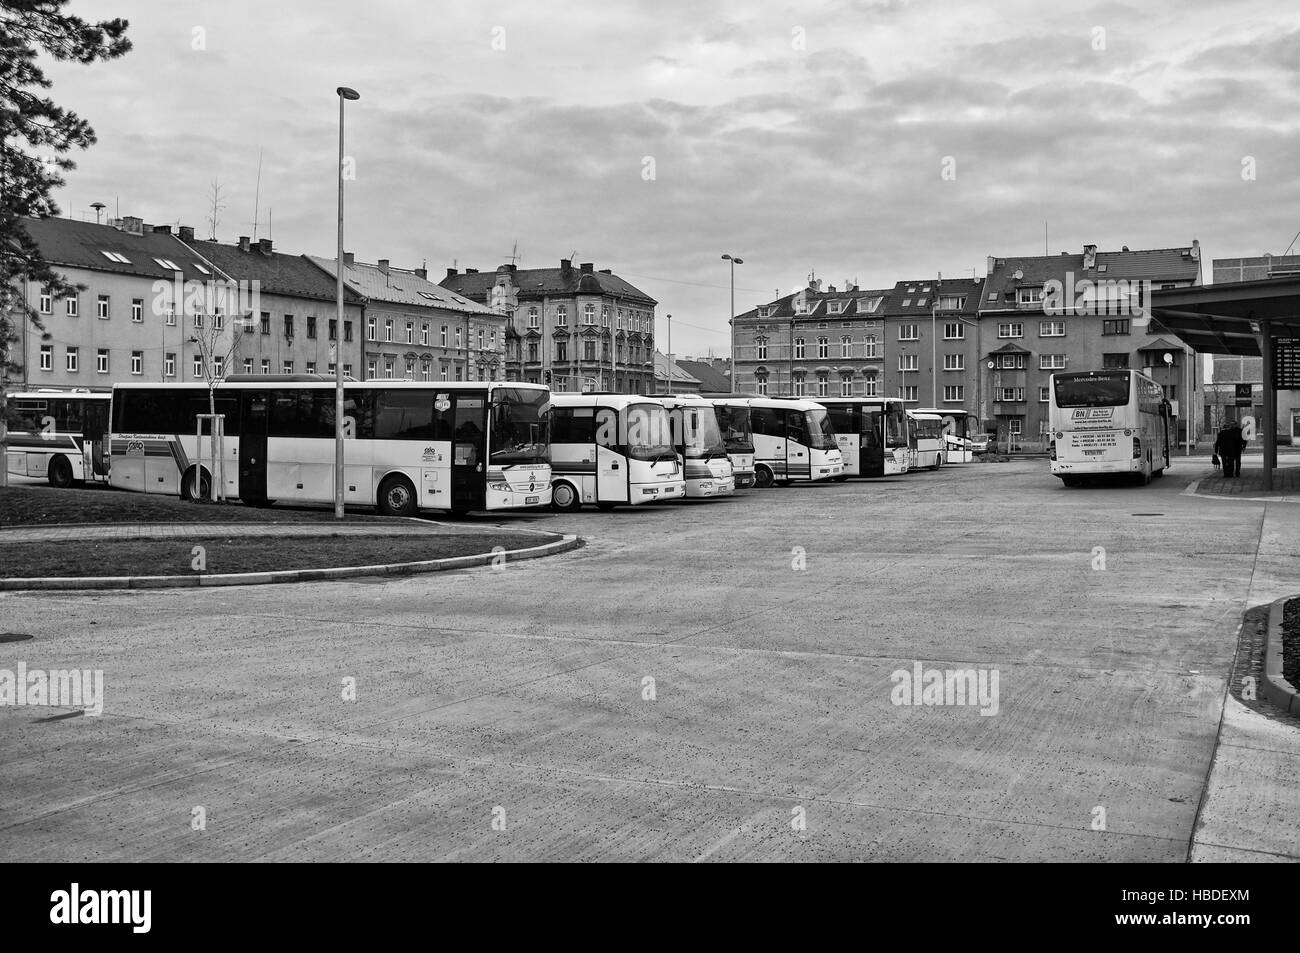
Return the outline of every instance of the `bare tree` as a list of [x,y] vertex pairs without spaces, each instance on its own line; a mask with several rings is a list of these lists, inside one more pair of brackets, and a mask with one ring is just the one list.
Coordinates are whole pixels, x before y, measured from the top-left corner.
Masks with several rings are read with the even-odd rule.
[[[239,314],[234,315],[229,325],[225,323],[224,314],[230,310],[217,303],[210,303],[202,325],[193,329],[190,342],[198,345],[209,392],[209,413],[213,418],[210,428],[210,452],[214,467],[210,482],[209,499],[215,502],[218,496],[218,481],[224,487],[224,475],[222,471],[224,452],[218,448],[215,421],[215,388],[232,370],[239,355],[245,318]],[[201,498],[201,467],[196,466],[193,499]]]
[[210,210],[207,220],[209,225],[209,240],[216,241],[220,214],[227,206],[222,203],[223,195],[223,189],[218,180],[214,179],[212,183],[210,193],[208,197]]

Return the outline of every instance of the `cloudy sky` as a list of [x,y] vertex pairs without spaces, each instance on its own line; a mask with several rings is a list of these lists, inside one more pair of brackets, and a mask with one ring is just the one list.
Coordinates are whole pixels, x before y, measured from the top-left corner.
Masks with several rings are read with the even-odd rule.
[[390,259],[398,266],[496,268],[518,244],[521,267],[555,267],[564,256],[612,268],[658,299],[660,346],[670,312],[677,354],[726,353],[729,303],[726,251],[746,260],[736,273],[738,312],[803,284],[811,270],[828,283],[883,287],[908,277],[984,274],[986,256],[1042,253],[1046,220],[1050,251],[1178,246],[1199,238],[1208,258],[1282,252],[1300,228],[1300,11],[1284,2],[955,2],[842,0],[830,3],[736,2],[423,2],[74,0],[72,9],[89,18],[129,18],[134,52],[110,64],[53,66],[54,98],[91,121],[100,137],[58,196],[66,215],[93,217],[92,201],[156,223],[187,223],[206,235],[212,181],[224,187],[218,238],[251,234],[259,153],[263,154],[259,235],[288,251],[333,255],[338,85],[353,86],[363,97],[348,107],[347,148],[357,175],[348,185],[347,247],[363,260]]

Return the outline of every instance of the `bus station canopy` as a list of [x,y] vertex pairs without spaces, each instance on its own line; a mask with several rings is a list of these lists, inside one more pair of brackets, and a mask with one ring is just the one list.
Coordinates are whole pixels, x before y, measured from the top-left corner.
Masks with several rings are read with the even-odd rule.
[[1198,352],[1244,356],[1261,356],[1262,321],[1266,321],[1273,337],[1300,337],[1300,278],[1277,278],[1248,282],[1240,282],[1152,291],[1150,313],[1160,328],[1174,335]]

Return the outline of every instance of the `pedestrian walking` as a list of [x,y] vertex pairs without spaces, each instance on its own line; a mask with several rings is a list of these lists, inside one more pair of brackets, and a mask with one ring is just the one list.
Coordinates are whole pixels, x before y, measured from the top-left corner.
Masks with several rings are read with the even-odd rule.
[[1220,430],[1217,436],[1213,452],[1222,462],[1224,477],[1240,478],[1241,457],[1246,445],[1239,422],[1231,421]]

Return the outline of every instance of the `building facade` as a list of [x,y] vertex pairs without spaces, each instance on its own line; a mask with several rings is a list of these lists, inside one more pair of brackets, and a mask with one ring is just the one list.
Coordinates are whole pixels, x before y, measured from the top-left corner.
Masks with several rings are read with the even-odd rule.
[[[344,253],[344,285],[365,300],[360,333],[360,379],[404,379],[428,381],[505,380],[505,321],[500,314],[429,280],[425,268],[407,270],[392,267],[386,258],[373,264],[356,261],[352,253]],[[312,256],[311,260],[332,279],[335,275],[336,260]]]
[[134,217],[123,217],[102,225],[59,218],[24,219],[24,226],[38,245],[45,260],[80,290],[68,297],[55,299],[41,287],[26,286],[19,293],[39,316],[44,333],[29,320],[21,319],[16,363],[22,365],[8,387],[106,390],[119,381],[193,381],[225,370],[224,362],[238,349],[242,323],[238,320],[252,303],[255,288],[242,287],[194,251],[182,239],[192,240],[192,229],[149,225]]
[[896,283],[883,305],[884,341],[890,352],[884,394],[903,398],[909,405],[978,412],[980,380],[978,318],[984,279],[944,279],[937,277]]
[[811,279],[807,287],[736,316],[733,323],[735,344],[734,389],[741,393],[794,396],[885,396],[885,377],[884,314],[892,289],[864,290],[854,285],[841,290],[833,285],[823,292],[820,279]]
[[559,268],[519,269],[513,264],[499,266],[494,273],[449,268],[441,286],[488,307],[505,320],[505,358],[507,379],[549,384],[556,391],[606,390],[624,393],[652,393],[654,386],[654,328],[656,301],[608,269],[596,270],[591,262],[576,266],[565,258]]

